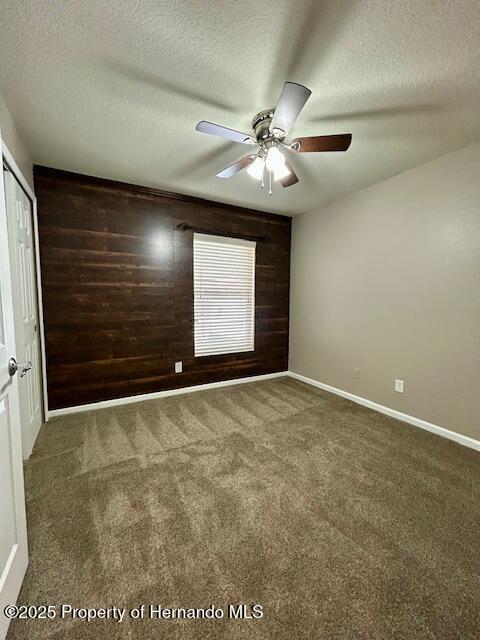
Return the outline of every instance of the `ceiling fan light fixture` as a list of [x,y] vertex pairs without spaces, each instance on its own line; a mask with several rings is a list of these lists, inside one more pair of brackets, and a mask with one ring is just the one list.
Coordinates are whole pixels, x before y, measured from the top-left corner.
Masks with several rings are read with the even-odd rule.
[[285,157],[280,151],[277,146],[271,146],[268,150],[266,158],[266,167],[269,171],[276,172],[280,172],[285,166]]
[[277,181],[285,178],[291,174],[291,172],[288,168],[285,163],[284,164],[278,167],[274,170],[274,180]]
[[266,167],[269,171],[273,173],[273,177],[275,181],[285,178],[290,175],[291,171],[287,166],[285,157],[282,153],[277,146],[271,146],[268,150],[266,158]]
[[258,156],[255,160],[247,169],[248,174],[255,179],[260,180],[262,179],[264,170],[265,160]]

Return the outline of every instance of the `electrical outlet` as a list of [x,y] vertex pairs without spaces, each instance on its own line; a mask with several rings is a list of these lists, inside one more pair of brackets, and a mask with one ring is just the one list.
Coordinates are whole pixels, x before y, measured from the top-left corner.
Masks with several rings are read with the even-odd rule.
[[178,361],[176,362],[175,363],[175,373],[178,374],[178,373],[182,373],[183,369],[183,365],[182,361]]
[[358,368],[354,368],[353,371],[353,379],[354,379],[358,380],[360,377],[360,369]]
[[395,382],[395,391],[399,393],[404,393],[404,380],[396,379]]

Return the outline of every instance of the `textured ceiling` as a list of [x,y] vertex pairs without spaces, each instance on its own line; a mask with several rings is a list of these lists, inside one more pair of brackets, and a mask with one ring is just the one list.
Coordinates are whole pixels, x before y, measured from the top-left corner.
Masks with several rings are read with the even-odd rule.
[[[306,211],[480,138],[480,2],[476,0],[365,0],[350,1],[248,0],[225,1],[148,0],[2,0],[0,22],[0,88],[35,163],[288,214]],[[270,198],[246,172],[226,181],[215,177],[216,172],[243,155],[247,147],[195,132],[196,121],[204,119],[249,132],[251,119],[257,111],[274,105],[286,79],[304,84],[314,92],[292,131],[292,136],[352,132],[353,141],[348,153],[294,155],[293,161],[301,182],[287,189],[277,188]]]

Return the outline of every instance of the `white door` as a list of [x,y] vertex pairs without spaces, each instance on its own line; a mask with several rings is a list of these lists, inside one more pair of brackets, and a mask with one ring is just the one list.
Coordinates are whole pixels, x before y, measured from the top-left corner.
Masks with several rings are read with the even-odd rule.
[[41,388],[40,384],[41,374],[38,336],[39,336],[36,299],[35,263],[33,233],[32,203],[12,173],[6,169],[4,173],[8,231],[12,273],[13,302],[15,319],[16,351],[17,362],[31,363],[31,368],[19,381],[23,458],[27,459],[30,455],[42,422]]
[[28,561],[22,454],[21,430],[18,375],[10,376],[8,366],[10,357],[15,356],[15,331],[8,243],[7,224],[3,182],[0,178],[0,639],[4,638],[8,629],[9,621],[4,612],[6,605],[15,603],[23,580]]

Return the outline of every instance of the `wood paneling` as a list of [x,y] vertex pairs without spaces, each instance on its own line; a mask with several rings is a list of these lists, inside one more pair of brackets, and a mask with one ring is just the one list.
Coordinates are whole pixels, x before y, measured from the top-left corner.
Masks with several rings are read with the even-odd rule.
[[[35,171],[35,188],[38,201],[40,246],[47,356],[49,407],[54,409],[115,398],[240,377],[286,370],[288,362],[288,308],[289,302],[290,218],[70,173],[36,166]],[[176,229],[181,223],[210,230],[219,234],[266,237],[257,244],[255,352],[195,358],[193,354],[193,232]],[[175,360],[183,360],[183,374],[174,374]]]

